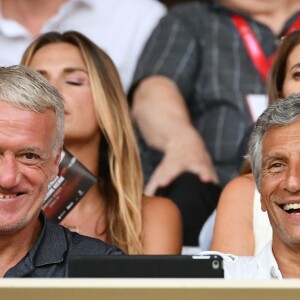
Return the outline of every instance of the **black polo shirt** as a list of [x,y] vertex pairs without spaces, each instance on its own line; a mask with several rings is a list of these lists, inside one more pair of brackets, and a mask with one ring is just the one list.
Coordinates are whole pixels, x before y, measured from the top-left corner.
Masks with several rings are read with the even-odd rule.
[[43,225],[41,233],[37,241],[27,255],[16,265],[7,271],[4,277],[68,277],[68,271],[67,264],[69,256],[80,255],[120,255],[124,254],[121,250],[114,246],[109,245],[100,240],[80,235],[71,231],[64,227],[51,222],[41,213],[40,218]]

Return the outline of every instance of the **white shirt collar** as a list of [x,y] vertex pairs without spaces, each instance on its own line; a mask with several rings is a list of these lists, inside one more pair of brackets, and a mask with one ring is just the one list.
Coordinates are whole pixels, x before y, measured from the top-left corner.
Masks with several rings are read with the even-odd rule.
[[[100,1],[98,0],[66,0],[65,2],[60,5],[64,6],[67,2],[80,3],[90,6],[91,7],[93,7],[94,6],[96,1]],[[0,22],[4,20],[7,21],[8,21],[7,19],[3,19],[2,8],[2,0],[0,0]]]
[[272,247],[272,243],[270,240],[262,250],[256,257],[257,259],[257,264],[260,272],[262,272],[262,269],[267,270],[265,271],[269,272],[271,278],[276,279],[282,279],[282,275],[280,271],[276,260],[273,253]]
[[[12,19],[5,19],[3,18],[2,9],[2,0],[0,0],[0,31],[2,31],[6,36],[11,37],[17,37],[22,36],[27,37],[31,37],[31,35],[25,27],[16,21]],[[65,13],[71,8],[69,7],[75,7],[78,5],[82,4],[90,7],[93,8],[96,0],[68,0],[61,4],[61,5],[59,10],[57,14],[47,21],[46,23],[48,23],[54,20],[64,18]],[[45,31],[42,29],[41,34]]]
[[272,242],[270,241],[262,250],[257,256],[238,256],[230,254],[226,254],[214,251],[204,251],[199,253],[198,255],[209,255],[216,254],[222,256],[223,260],[224,274],[226,279],[282,279],[282,275],[280,271],[272,250]]

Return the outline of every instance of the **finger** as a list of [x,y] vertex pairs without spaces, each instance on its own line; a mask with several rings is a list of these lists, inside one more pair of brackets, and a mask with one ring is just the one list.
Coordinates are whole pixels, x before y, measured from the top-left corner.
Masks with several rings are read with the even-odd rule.
[[154,195],[157,189],[160,188],[168,186],[174,179],[177,175],[178,176],[176,172],[170,168],[168,168],[168,164],[164,163],[164,159],[157,167],[152,174],[146,186],[144,191],[146,195]]
[[191,170],[193,173],[197,174],[202,182],[207,183],[211,183],[218,184],[219,182],[218,176],[217,175],[214,169],[207,166],[203,167],[202,165],[201,167],[193,168],[195,169]]
[[144,190],[144,194],[148,196],[152,196],[154,195],[156,191],[158,186],[156,182],[150,178],[150,179],[146,185]]
[[205,174],[201,173],[199,175],[200,180],[205,183],[211,183],[218,184],[219,182],[218,178],[215,176],[211,174],[203,173]]
[[158,165],[158,167],[153,171],[152,175],[151,175],[149,180],[145,187],[144,193],[149,196],[153,196],[154,195],[156,191],[159,186],[159,180],[160,176],[159,175],[160,165]]

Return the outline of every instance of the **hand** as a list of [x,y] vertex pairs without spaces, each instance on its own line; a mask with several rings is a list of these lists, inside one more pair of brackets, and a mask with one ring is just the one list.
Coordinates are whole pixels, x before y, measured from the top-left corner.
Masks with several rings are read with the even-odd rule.
[[156,190],[159,188],[168,186],[171,182],[181,174],[185,172],[190,172],[198,175],[200,180],[205,183],[218,183],[218,178],[216,173],[209,153],[208,152],[202,139],[197,132],[193,130],[193,131],[182,135],[174,142],[170,143],[161,162],[154,171],[147,184],[144,191],[146,195],[154,195]]

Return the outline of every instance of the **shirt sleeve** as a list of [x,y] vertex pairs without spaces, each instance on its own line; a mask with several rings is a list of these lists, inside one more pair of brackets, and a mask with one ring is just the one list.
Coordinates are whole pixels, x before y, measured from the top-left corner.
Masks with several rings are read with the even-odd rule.
[[199,68],[199,59],[201,51],[198,46],[196,33],[193,25],[189,23],[188,14],[188,10],[182,10],[174,9],[162,18],[150,37],[146,45],[138,62],[133,81],[133,89],[137,86],[140,81],[145,78],[152,75],[161,75],[166,76],[171,79],[176,83],[184,97],[187,99],[193,90],[193,82],[195,82],[195,77]]

